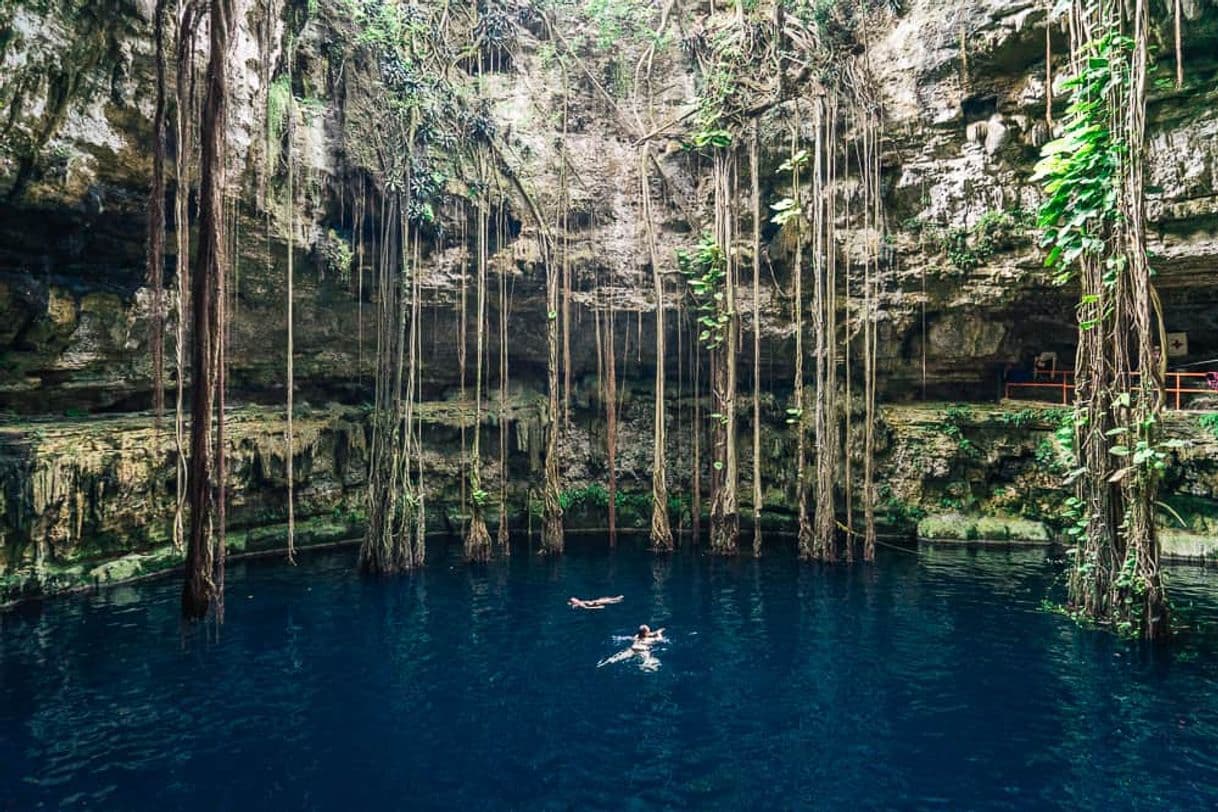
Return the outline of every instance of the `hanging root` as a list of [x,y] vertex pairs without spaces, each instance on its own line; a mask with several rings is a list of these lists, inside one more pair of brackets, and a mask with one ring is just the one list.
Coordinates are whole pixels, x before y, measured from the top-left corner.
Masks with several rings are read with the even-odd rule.
[[491,559],[491,538],[480,507],[475,506],[471,515],[464,543],[464,557],[466,561],[475,562],[485,562]]

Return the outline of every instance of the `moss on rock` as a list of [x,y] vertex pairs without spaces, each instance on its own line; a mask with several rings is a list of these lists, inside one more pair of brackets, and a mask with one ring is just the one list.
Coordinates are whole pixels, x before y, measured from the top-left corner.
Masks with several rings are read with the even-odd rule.
[[1048,544],[1053,540],[1044,523],[1014,517],[969,515],[949,513],[926,516],[918,524],[918,536],[920,540],[943,542],[995,542],[1037,544]]

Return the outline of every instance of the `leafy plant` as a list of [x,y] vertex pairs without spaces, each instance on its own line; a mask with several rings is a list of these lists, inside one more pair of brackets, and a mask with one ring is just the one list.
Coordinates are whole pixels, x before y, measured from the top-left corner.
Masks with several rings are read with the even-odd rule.
[[708,351],[719,347],[725,339],[731,315],[727,308],[724,286],[727,272],[727,258],[723,250],[710,234],[706,233],[692,251],[687,249],[678,249],[677,254],[678,269],[685,276],[696,306],[699,331],[698,339]]
[[354,257],[354,253],[348,241],[337,233],[334,229],[329,229],[320,247],[327,269],[336,275],[340,282],[346,284],[350,282]]
[[[1067,283],[1076,272],[1075,262],[1085,254],[1101,256],[1105,250],[1107,233],[1118,216],[1118,192],[1120,165],[1126,147],[1119,135],[1112,130],[1107,95],[1112,85],[1128,81],[1125,68],[1132,45],[1131,39],[1112,30],[1088,46],[1078,73],[1062,84],[1072,95],[1066,114],[1063,135],[1045,145],[1031,180],[1042,182],[1047,197],[1038,214],[1037,224],[1044,231],[1040,246],[1050,249],[1044,264],[1055,271],[1058,284]],[[1111,263],[1108,273],[1115,274],[1117,268]]]
[[268,88],[266,121],[267,137],[273,148],[277,149],[284,132],[289,111],[292,100],[292,91],[288,77],[284,75],[274,80]]
[[975,422],[975,416],[971,406],[964,404],[958,404],[947,407],[945,411],[943,421],[938,424],[938,428],[947,436],[955,441],[959,452],[966,457],[978,456],[980,450],[973,441],[964,434],[963,426]]

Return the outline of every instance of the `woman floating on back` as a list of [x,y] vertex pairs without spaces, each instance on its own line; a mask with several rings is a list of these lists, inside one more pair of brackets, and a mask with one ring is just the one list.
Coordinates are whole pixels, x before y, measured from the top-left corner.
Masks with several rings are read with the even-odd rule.
[[568,605],[572,608],[591,610],[597,610],[602,609],[609,605],[620,603],[625,597],[621,595],[610,597],[602,597],[590,600],[585,600],[574,597],[568,598]]

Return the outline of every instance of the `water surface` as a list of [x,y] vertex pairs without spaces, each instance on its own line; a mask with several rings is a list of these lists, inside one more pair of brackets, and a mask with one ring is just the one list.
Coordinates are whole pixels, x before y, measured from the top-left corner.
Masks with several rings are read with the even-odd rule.
[[[177,580],[158,581],[45,603],[0,616],[0,809],[344,809],[962,808],[1215,808],[1218,795],[1218,642],[1202,633],[1166,653],[1115,640],[1040,609],[1056,588],[1057,568],[1042,551],[884,550],[875,567],[800,567],[788,551],[730,562],[688,553],[656,558],[626,543],[611,554],[600,539],[581,539],[558,561],[521,554],[483,568],[462,567],[450,547],[418,575],[382,580],[356,576],[354,550],[306,555],[295,569],[275,560],[236,564],[230,569],[227,620],[220,630],[179,626]],[[671,642],[655,651],[659,668],[645,671],[635,659],[597,668],[641,622],[667,627]],[[1218,618],[1217,592],[1200,569],[1176,572],[1175,595],[1201,621]],[[599,612],[570,611],[566,597],[623,593],[625,603]]]

